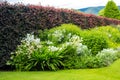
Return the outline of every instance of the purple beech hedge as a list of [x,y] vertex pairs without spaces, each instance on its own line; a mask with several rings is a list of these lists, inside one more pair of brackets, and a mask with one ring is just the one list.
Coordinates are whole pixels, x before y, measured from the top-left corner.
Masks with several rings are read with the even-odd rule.
[[9,67],[5,65],[6,61],[9,59],[10,53],[16,49],[17,45],[19,45],[22,38],[23,37],[28,33],[35,32],[33,33],[37,33],[38,30],[43,29],[41,30],[48,29],[49,29],[56,26],[60,25],[64,23],[72,23],[79,26],[84,29],[92,28],[98,26],[108,25],[113,24],[115,25],[120,24],[120,20],[113,19],[101,17],[90,14],[85,14],[74,10],[62,9],[57,9],[53,7],[46,7],[34,5],[32,5],[16,4],[12,5],[6,2],[2,3],[0,3],[0,69],[9,69]]

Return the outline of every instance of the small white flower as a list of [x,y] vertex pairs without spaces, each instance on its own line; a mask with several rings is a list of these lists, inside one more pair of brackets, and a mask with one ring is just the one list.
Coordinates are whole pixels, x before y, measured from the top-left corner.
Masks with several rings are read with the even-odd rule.
[[25,41],[30,42],[34,41],[34,35],[28,34],[27,34],[27,38],[26,36]]
[[54,43],[48,40],[47,43],[49,45]]
[[60,49],[54,46],[50,46],[48,47],[50,51],[54,52],[59,50]]
[[11,56],[10,59],[13,59],[15,57]]
[[38,38],[34,39],[34,43],[37,45],[38,44],[40,44],[40,40],[41,39]]
[[76,35],[73,35],[69,40],[70,42],[77,43],[81,43],[82,41],[82,37],[80,40],[80,37]]
[[42,45],[37,45],[37,48],[42,48]]

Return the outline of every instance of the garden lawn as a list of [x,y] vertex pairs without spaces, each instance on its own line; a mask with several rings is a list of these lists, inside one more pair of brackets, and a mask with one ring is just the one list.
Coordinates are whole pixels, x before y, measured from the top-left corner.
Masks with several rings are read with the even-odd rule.
[[1,71],[0,74],[0,80],[120,80],[120,59],[116,61],[111,65],[111,66],[103,68],[95,69],[77,69],[67,70],[51,71],[39,71],[33,72],[35,71],[27,72],[5,72]]

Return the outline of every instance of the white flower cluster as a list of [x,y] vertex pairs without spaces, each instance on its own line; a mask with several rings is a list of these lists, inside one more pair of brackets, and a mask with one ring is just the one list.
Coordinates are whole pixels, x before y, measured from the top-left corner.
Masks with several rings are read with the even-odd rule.
[[70,42],[77,43],[81,43],[82,42],[82,38],[78,37],[80,36],[74,35],[69,39]]
[[115,58],[116,54],[118,51],[113,49],[104,49],[96,55],[97,57],[104,58]]
[[[23,44],[18,46],[19,50],[19,51],[16,52],[16,54],[20,54],[23,53],[28,55],[29,58],[33,52],[34,51],[38,49],[38,48],[41,49],[45,46],[46,48],[47,46],[48,51],[53,52],[57,51],[61,51],[63,49],[67,48],[69,46],[73,46],[71,47],[76,48],[76,52],[74,53],[81,54],[88,53],[89,50],[88,50],[87,46],[82,44],[82,38],[80,38],[80,37],[76,35],[73,35],[70,33],[66,35],[65,38],[67,37],[68,40],[59,46],[59,47],[54,45],[54,42],[50,40],[45,41],[45,43],[48,45],[40,44],[40,38],[35,38],[34,35],[30,34],[27,34],[27,37],[24,39],[22,41]],[[67,31],[63,30],[59,31],[61,30],[59,30],[57,30],[51,35],[57,38],[59,40],[60,40],[64,37],[64,33]],[[23,46],[24,48],[25,49],[22,48]],[[24,51],[25,50],[27,51]]]
[[53,41],[52,43],[49,39],[47,42],[48,46],[49,45],[53,44]]
[[52,35],[52,37],[56,38],[59,42],[60,41],[64,38],[64,34],[62,33],[65,33],[65,30],[58,30],[54,31],[54,33]]
[[58,47],[52,46],[48,46],[49,51],[51,51],[53,52],[63,49]]
[[[65,39],[67,36],[68,41],[67,41],[63,44],[61,45],[63,46],[57,47],[53,46],[49,46],[48,49],[53,52],[56,51],[61,50],[69,46],[73,46],[71,47],[76,48],[76,53],[78,54],[82,54],[90,52],[87,47],[87,46],[82,44],[82,40],[83,42],[82,38],[81,38],[77,35],[72,35],[70,32],[69,35],[68,33],[66,37],[65,35]],[[57,31],[53,31],[55,32],[51,35],[55,35],[53,36],[55,37],[59,40],[60,40],[64,37],[64,33],[67,31],[63,30],[59,31],[61,30],[59,30],[55,30]],[[48,40],[47,43],[49,45],[54,43]]]
[[71,36],[71,38],[69,40],[69,42],[67,42],[62,46],[65,47],[66,47],[70,45],[75,48],[76,48],[76,53],[81,55],[84,54],[90,53],[90,50],[88,50],[87,46],[82,44],[82,40],[83,42],[82,38],[78,37],[80,36],[75,35]]
[[40,38],[35,38],[34,35],[30,34],[27,34],[27,36],[23,41],[27,43],[27,45],[30,45],[30,43],[34,43],[36,45],[40,44]]
[[71,41],[73,42],[73,46],[77,48],[76,49],[77,54],[82,54],[80,55],[84,54],[84,55],[88,53],[89,53],[89,51],[86,45],[83,45],[81,42],[83,41],[82,38],[78,37],[80,36],[74,35],[73,35],[70,40]]
[[113,55],[118,52],[116,51],[118,50],[110,49],[112,48],[108,49],[104,49],[96,55],[102,55],[109,54]]
[[15,54],[20,55],[20,54],[24,54],[28,55],[29,59],[31,56],[31,55],[35,49],[43,47],[42,46],[40,43],[40,39],[39,38],[35,38],[34,35],[30,34],[27,34],[27,37],[25,38],[21,41],[22,43],[22,44],[18,46],[18,49],[15,53]]

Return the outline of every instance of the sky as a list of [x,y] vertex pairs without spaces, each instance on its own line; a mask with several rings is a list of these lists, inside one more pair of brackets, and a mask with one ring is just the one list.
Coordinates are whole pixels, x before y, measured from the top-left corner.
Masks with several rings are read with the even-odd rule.
[[[43,6],[52,6],[58,8],[65,8],[74,9],[78,9],[88,7],[101,6],[105,6],[108,1],[109,0],[5,0],[11,3],[14,3],[21,2],[25,4],[29,4],[27,3],[32,4],[37,4],[37,5],[41,4]],[[118,5],[120,5],[120,0],[114,0],[114,2]]]

